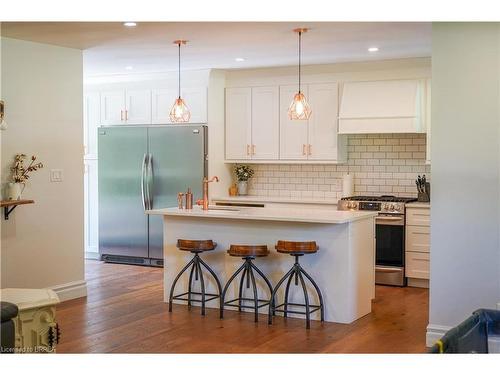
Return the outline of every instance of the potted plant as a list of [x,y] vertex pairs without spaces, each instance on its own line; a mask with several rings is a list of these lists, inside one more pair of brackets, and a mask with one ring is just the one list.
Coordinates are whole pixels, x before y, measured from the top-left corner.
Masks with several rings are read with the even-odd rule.
[[237,164],[234,168],[235,175],[238,182],[238,194],[241,195],[247,195],[248,193],[248,180],[253,176],[254,172],[252,168],[250,166],[246,165],[241,165]]
[[39,169],[43,168],[43,164],[39,162],[36,164],[36,156],[31,156],[30,164],[26,167],[24,166],[24,162],[26,158],[26,154],[17,154],[14,159],[13,167],[12,165],[11,169],[12,173],[12,178],[13,182],[8,184],[8,200],[19,200],[25,187],[25,182],[30,178],[30,173],[38,170]]

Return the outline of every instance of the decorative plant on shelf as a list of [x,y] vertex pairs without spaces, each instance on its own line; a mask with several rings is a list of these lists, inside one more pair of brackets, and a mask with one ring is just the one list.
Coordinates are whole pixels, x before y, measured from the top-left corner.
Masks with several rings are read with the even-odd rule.
[[43,168],[43,164],[40,162],[36,162],[36,156],[31,156],[30,162],[27,168],[24,164],[27,156],[24,153],[15,155],[13,166],[11,167],[13,183],[9,183],[9,199],[17,200],[21,199],[21,195],[24,189],[26,181],[30,178],[31,173]]
[[234,168],[235,175],[238,182],[238,194],[241,195],[247,195],[248,185],[248,180],[254,175],[254,171],[250,166],[246,165],[241,165],[237,164]]

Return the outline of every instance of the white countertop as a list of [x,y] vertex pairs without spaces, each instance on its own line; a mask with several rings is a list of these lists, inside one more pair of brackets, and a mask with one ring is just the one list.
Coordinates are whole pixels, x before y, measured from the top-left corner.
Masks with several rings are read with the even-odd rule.
[[359,220],[376,216],[377,212],[359,211],[343,211],[319,209],[287,208],[251,208],[235,207],[222,209],[220,208],[214,208],[204,211],[198,207],[193,208],[195,209],[189,210],[174,208],[158,209],[146,211],[147,214],[170,216],[194,217],[203,218],[216,218],[248,220],[275,221],[300,222],[309,223],[332,224],[343,224]]
[[337,205],[339,199],[335,199],[327,198],[329,199],[313,198],[305,198],[283,197],[262,196],[248,195],[246,196],[234,196],[216,197],[212,198],[212,201],[217,202],[228,202],[255,203],[278,203],[301,204],[314,204],[333,205]]
[[410,202],[412,203],[408,203],[404,206],[407,208],[429,208],[430,210],[430,202]]

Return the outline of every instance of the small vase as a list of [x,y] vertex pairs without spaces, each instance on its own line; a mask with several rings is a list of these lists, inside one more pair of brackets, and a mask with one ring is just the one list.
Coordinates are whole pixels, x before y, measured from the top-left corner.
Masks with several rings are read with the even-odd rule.
[[25,183],[9,183],[8,186],[8,199],[11,200],[20,200],[25,187]]
[[246,181],[239,181],[238,184],[238,194],[241,195],[247,195],[248,193],[248,182]]

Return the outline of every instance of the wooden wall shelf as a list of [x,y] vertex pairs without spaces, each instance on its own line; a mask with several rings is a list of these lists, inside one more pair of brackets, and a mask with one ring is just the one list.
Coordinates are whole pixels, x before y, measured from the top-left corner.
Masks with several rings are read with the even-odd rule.
[[19,205],[32,204],[34,203],[34,200],[29,200],[24,199],[20,200],[4,200],[0,201],[0,207],[4,207],[4,219],[8,221],[10,213]]

